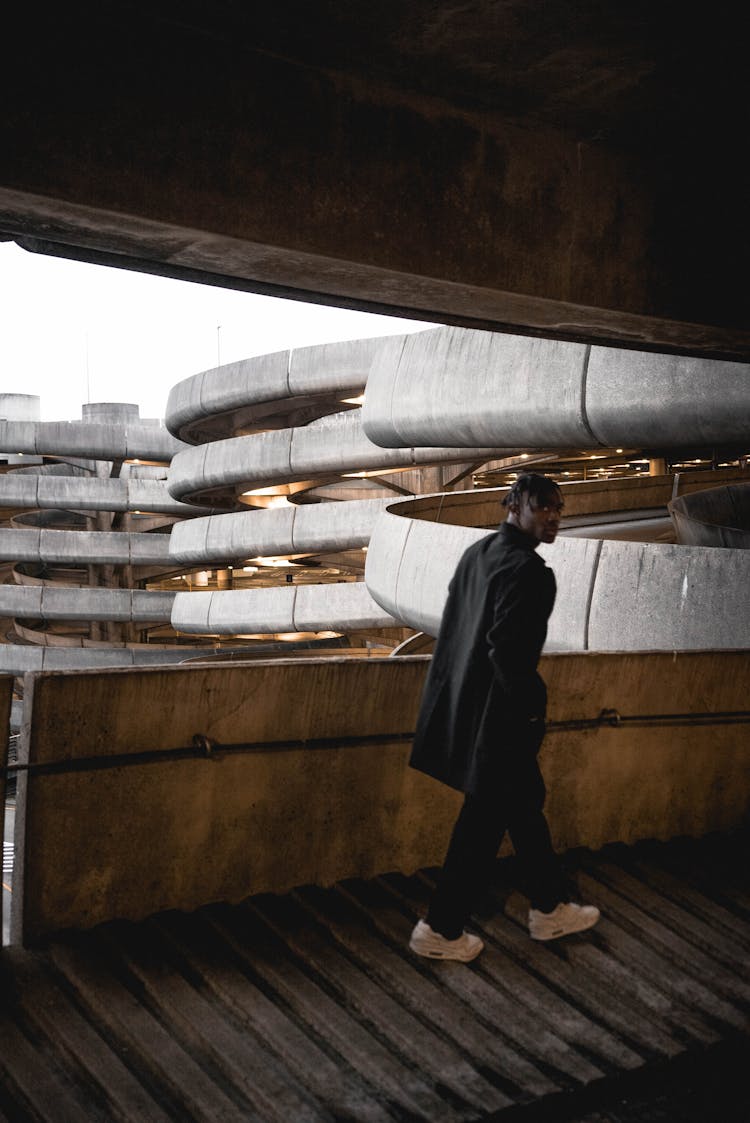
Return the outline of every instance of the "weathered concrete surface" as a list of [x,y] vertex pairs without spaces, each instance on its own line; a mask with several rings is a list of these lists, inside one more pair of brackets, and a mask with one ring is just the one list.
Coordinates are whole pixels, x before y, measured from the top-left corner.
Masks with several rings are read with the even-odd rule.
[[[743,134],[746,97],[741,17],[702,17],[657,6],[632,9],[610,0],[581,11],[557,0],[528,0],[520,9],[479,2],[467,13],[443,0],[419,0],[375,12],[358,5],[331,5],[312,16],[285,3],[250,12],[243,7],[197,8],[189,20],[165,4],[146,30],[137,10],[91,4],[44,17],[18,6],[8,15],[7,41],[35,44],[35,83],[24,82],[24,54],[7,60],[1,147],[7,155],[1,181],[0,227],[32,246],[172,274],[363,307],[476,326],[747,356],[746,304],[735,282],[746,226],[747,177],[735,141]],[[184,73],[201,74],[201,91],[185,87]]]
[[64,421],[49,422],[5,421],[0,419],[0,448],[39,455],[62,455],[87,457],[107,460],[136,458],[166,462],[184,446],[166,430],[143,422],[119,423],[107,423]]
[[372,360],[383,343],[383,339],[376,338],[324,344],[248,358],[199,373],[179,383],[170,390],[165,413],[165,423],[174,436],[193,444],[234,436],[240,431],[253,428],[284,428],[304,423],[321,414],[341,411],[343,397],[357,397],[364,389]]
[[169,592],[125,589],[53,587],[42,585],[30,586],[0,585],[0,616],[54,620],[86,620],[138,622],[168,622],[175,593]]
[[676,530],[678,541],[684,544],[727,547],[737,549],[750,549],[750,482],[729,484],[673,499],[667,507]]
[[170,497],[165,480],[101,478],[76,476],[37,476],[15,472],[0,474],[0,506],[51,509],[97,510],[118,512],[141,511],[193,517],[196,513],[195,506],[181,503]]
[[[302,883],[328,885],[343,877],[365,877],[440,863],[460,795],[405,767],[427,660],[421,656],[396,660],[329,660],[38,676],[27,688],[26,734],[19,757],[37,762],[112,756],[190,746],[196,733],[224,744],[262,742],[264,746],[249,752],[117,767],[57,775],[28,775],[18,799],[16,854],[23,855],[12,920],[14,939],[34,940],[57,928],[90,926],[113,917],[139,918],[166,908],[192,909],[214,900],[238,900],[253,892],[280,892]],[[728,830],[742,822],[750,795],[748,724],[696,724],[683,717],[672,723],[648,723],[649,715],[747,712],[748,665],[746,653],[706,652],[686,654],[557,654],[543,657],[552,722],[595,718],[606,708],[644,722],[549,733],[541,759],[550,790],[549,817],[556,845],[561,848]]]
[[76,565],[80,564],[147,565],[158,563],[166,564],[169,559],[169,535],[132,532],[92,531],[73,531],[42,529],[0,529],[0,559],[11,561],[36,562]]
[[398,622],[374,600],[363,582],[343,582],[332,584],[202,592],[176,593],[171,613],[171,623],[176,632],[189,634],[227,635],[308,631],[352,631],[396,626]]
[[194,519],[175,524],[170,534],[169,555],[173,561],[186,564],[197,562],[229,562],[248,558],[323,552],[367,546],[374,522],[390,501],[383,498],[239,512]]
[[[717,551],[703,548],[626,542],[601,542],[578,537],[560,538],[552,545],[538,548],[555,573],[559,591],[548,631],[547,650],[689,650],[705,648],[750,648],[750,551]],[[400,516],[400,504],[394,503],[375,525],[367,555],[365,581],[374,599],[409,627],[437,636],[450,578],[464,550],[484,532],[471,528],[437,524]]]
[[235,505],[235,491],[276,483],[285,483],[320,477],[336,477],[342,474],[368,470],[394,470],[419,464],[466,461],[467,457],[490,457],[501,452],[494,448],[468,450],[455,447],[385,449],[368,439],[362,428],[359,409],[320,418],[302,427],[230,438],[183,450],[174,457],[169,467],[168,488],[174,498],[189,502],[217,502],[222,495],[225,502]]
[[747,364],[662,355],[452,328],[440,328],[410,336],[377,353],[368,383],[362,414],[363,431],[374,443],[389,447],[440,445],[567,448],[627,445],[659,447],[745,443],[750,425],[750,368]]
[[128,645],[107,645],[103,642],[89,641],[89,647],[84,639],[79,647],[33,646],[25,644],[0,644],[0,675],[6,674],[19,677],[29,672],[56,671],[79,671],[94,668],[119,668],[181,663],[211,653],[211,647],[170,646],[160,646],[156,644]]
[[[747,482],[748,469],[731,469],[681,471],[671,475],[628,477],[619,479],[578,481],[561,484],[565,505],[562,521],[563,529],[581,526],[592,516],[601,521],[609,514],[666,511],[672,497],[687,495],[722,484]],[[451,493],[447,492],[416,496],[411,499],[397,500],[399,513],[406,517],[445,524],[495,529],[506,514],[501,502],[509,488],[501,487]]]
[[6,781],[4,769],[7,762],[8,744],[8,739],[11,728],[11,721],[13,696],[13,678],[0,673],[0,836],[4,836],[4,816]]

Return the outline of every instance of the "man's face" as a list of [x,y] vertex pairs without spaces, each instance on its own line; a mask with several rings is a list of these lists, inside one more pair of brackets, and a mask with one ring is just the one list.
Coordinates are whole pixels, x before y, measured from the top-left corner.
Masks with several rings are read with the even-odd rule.
[[510,508],[510,512],[514,515],[513,522],[521,530],[533,538],[537,542],[553,543],[559,530],[563,502],[559,493],[551,493],[544,498],[530,502],[528,495],[523,495],[519,504],[513,504]]

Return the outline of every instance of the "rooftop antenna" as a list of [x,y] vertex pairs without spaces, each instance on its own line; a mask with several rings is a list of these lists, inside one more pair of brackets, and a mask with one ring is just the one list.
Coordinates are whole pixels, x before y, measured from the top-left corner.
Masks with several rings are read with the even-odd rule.
[[91,399],[90,388],[90,379],[89,356],[89,342],[88,331],[85,334],[85,350],[86,372],[87,403],[90,404]]

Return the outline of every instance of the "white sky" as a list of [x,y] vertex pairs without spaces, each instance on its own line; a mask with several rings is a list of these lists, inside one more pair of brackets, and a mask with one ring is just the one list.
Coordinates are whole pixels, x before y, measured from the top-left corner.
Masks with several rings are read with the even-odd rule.
[[201,370],[248,357],[312,344],[418,331],[431,324],[284,300],[30,253],[9,242],[0,244],[0,393],[37,394],[41,399],[41,420],[79,420],[82,402],[137,402],[142,417],[163,417],[170,387]]

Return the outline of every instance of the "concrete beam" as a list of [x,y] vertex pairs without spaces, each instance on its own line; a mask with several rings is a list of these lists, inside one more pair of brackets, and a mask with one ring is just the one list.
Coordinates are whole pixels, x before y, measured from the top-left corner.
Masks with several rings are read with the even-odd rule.
[[[252,13],[203,6],[186,17],[170,4],[152,5],[146,15],[130,5],[85,3],[42,20],[17,5],[5,26],[8,42],[34,43],[35,81],[27,82],[23,53],[7,61],[0,146],[6,155],[0,185],[0,228],[29,247],[200,280],[463,325],[737,358],[750,354],[744,299],[736,282],[746,224],[747,176],[736,150],[746,96],[739,23],[673,15],[659,5],[627,12],[613,0],[579,14],[561,0],[526,3],[520,15],[480,2],[463,21],[452,4],[421,0],[372,20],[359,4],[300,16],[286,5]],[[185,86],[184,74],[201,74],[200,89]]]

